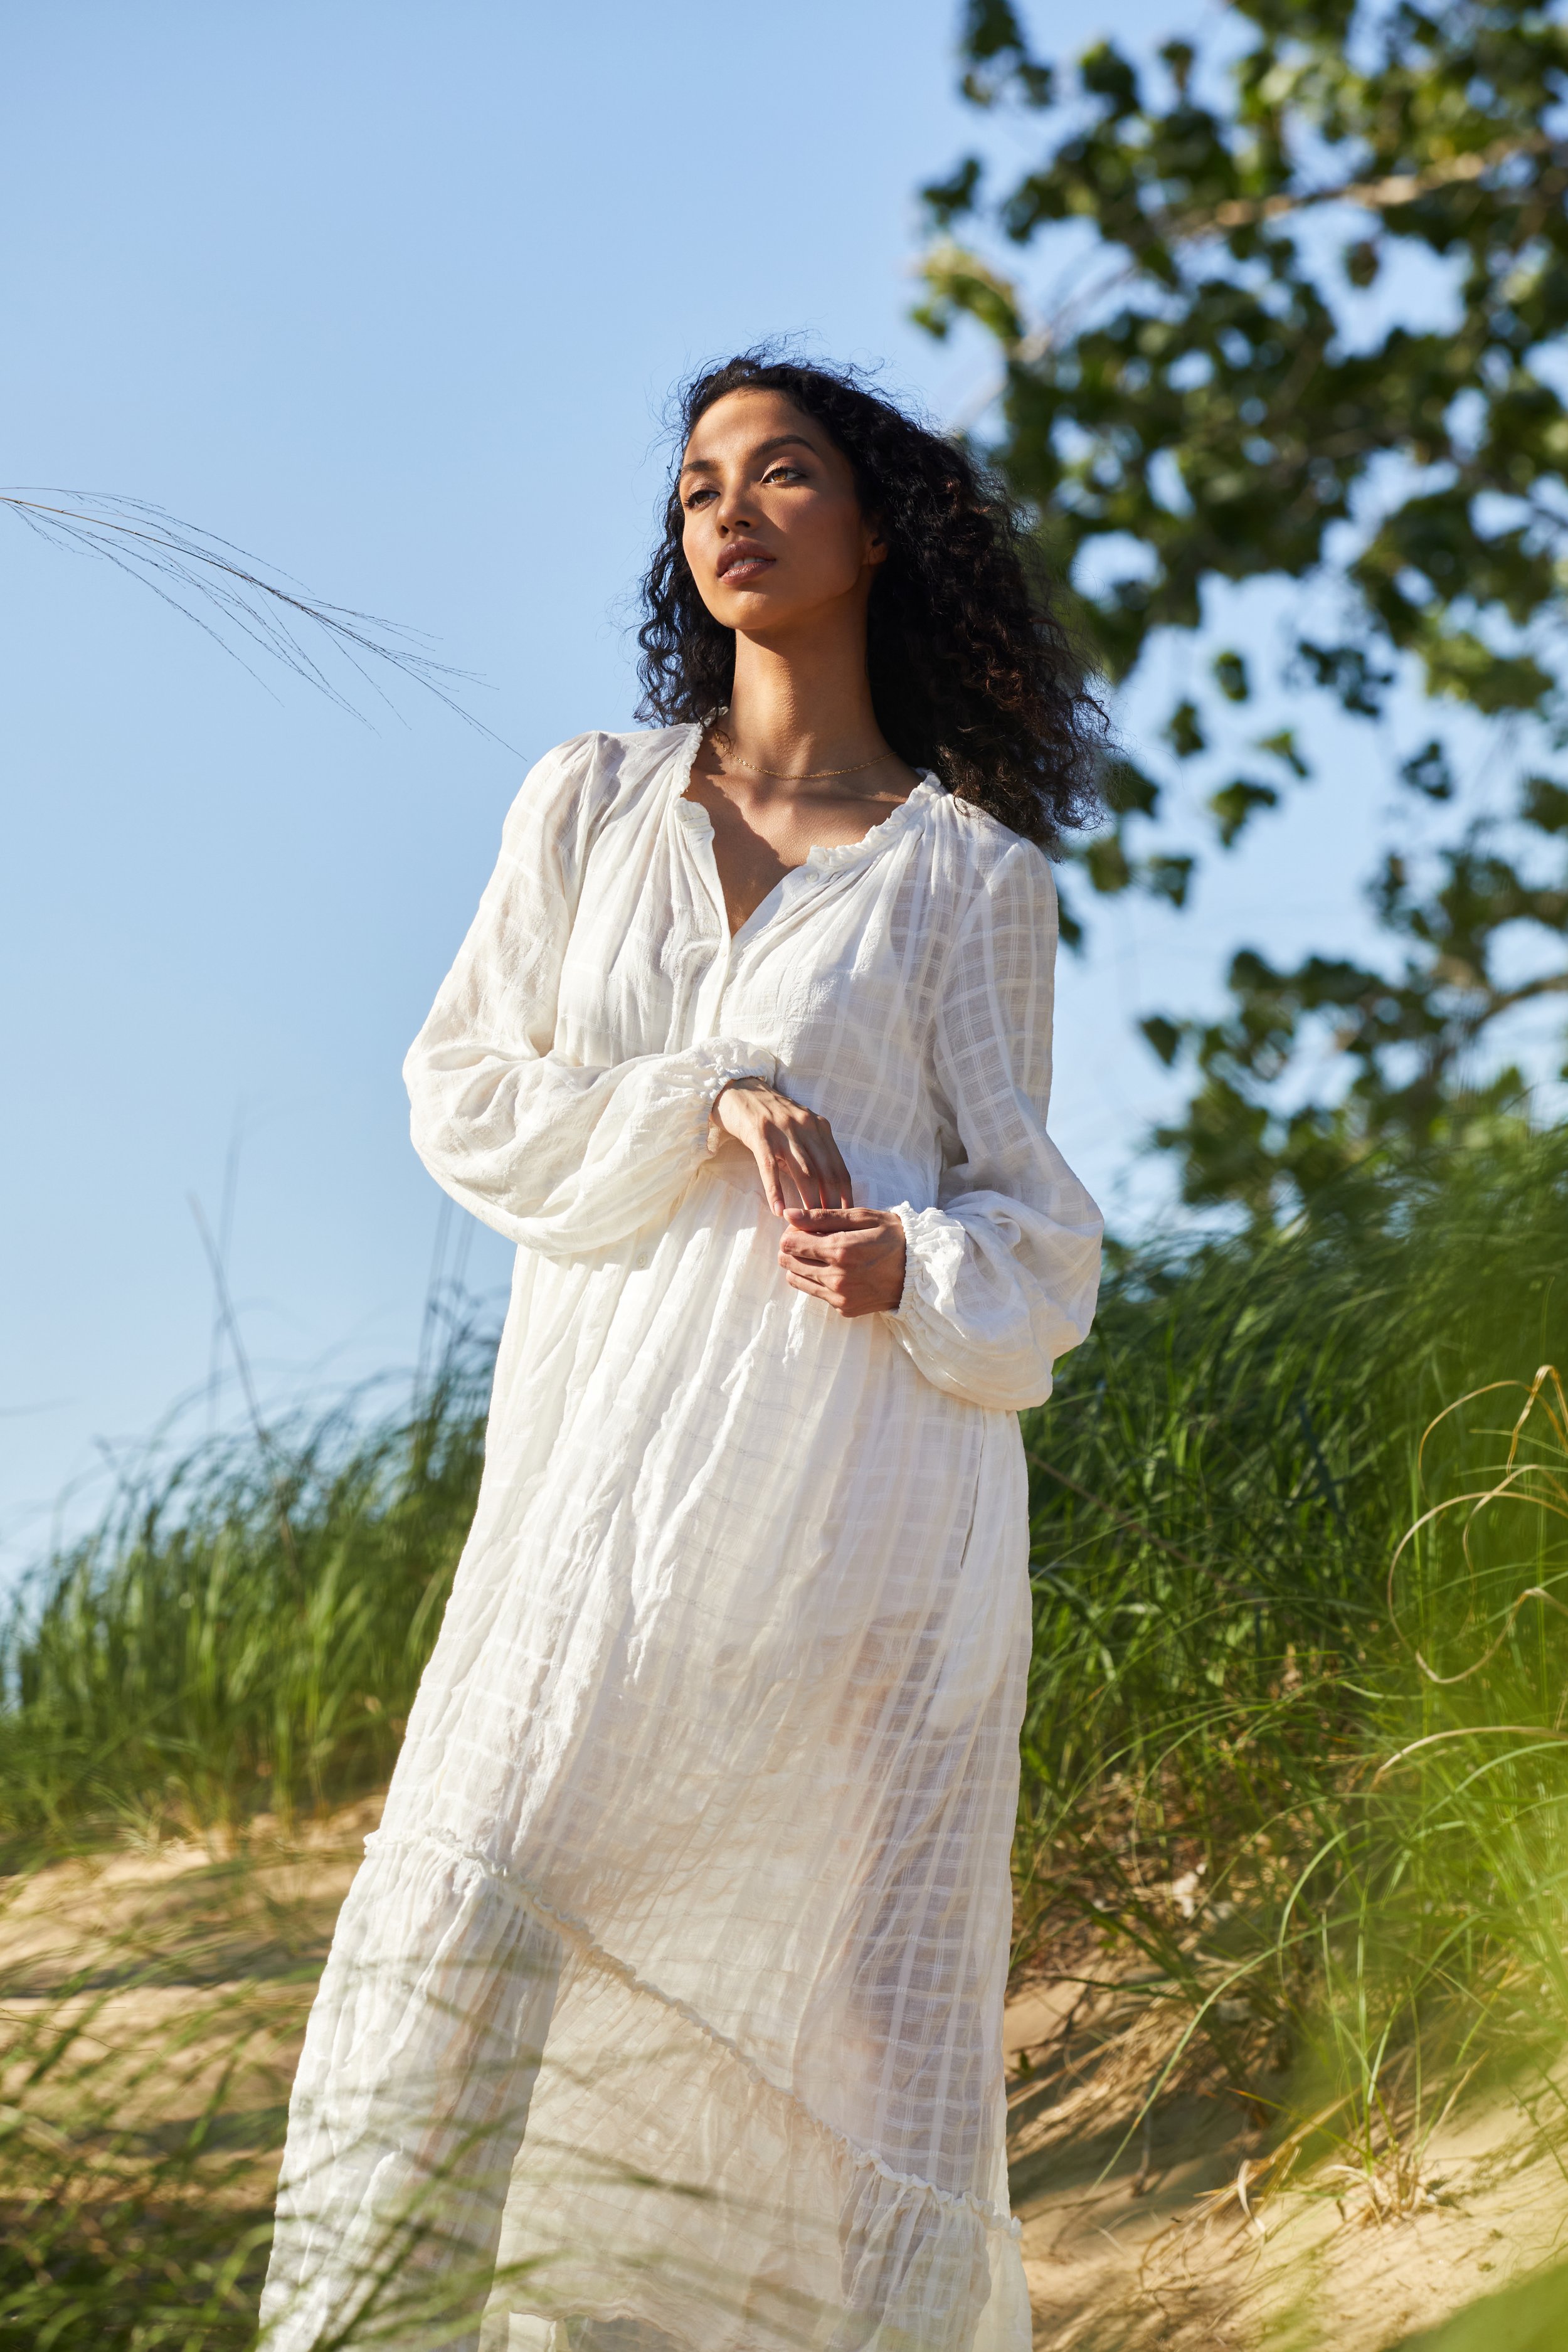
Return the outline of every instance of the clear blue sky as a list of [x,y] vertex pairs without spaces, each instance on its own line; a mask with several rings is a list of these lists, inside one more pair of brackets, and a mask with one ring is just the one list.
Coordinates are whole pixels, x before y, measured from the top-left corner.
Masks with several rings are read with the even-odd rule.
[[[982,376],[976,348],[938,348],[907,324],[919,182],[950,164],[975,130],[952,93],[953,0],[677,1],[575,11],[521,0],[75,2],[12,10],[5,37],[3,480],[135,493],[258,551],[328,596],[423,626],[494,688],[475,707],[527,755],[587,726],[626,724],[634,699],[624,600],[647,541],[662,466],[656,425],[669,383],[697,360],[783,330],[863,361],[951,416]],[[279,673],[270,696],[198,633],[107,568],[45,548],[0,514],[6,687],[5,955],[4,1353],[0,1362],[0,1542],[14,1563],[47,1538],[54,1498],[76,1479],[75,1519],[105,1482],[100,1440],[121,1447],[205,1375],[212,1297],[187,1194],[216,1214],[230,1131],[244,1130],[230,1267],[247,1338],[270,1399],[412,1360],[438,1198],[408,1149],[398,1066],[476,902],[521,765],[407,690],[373,733]],[[1061,992],[1058,1128],[1070,1158],[1111,1194],[1163,1088],[1127,1026],[1134,1012],[1199,997],[1227,940],[1345,933],[1348,874],[1366,848],[1353,811],[1330,844],[1310,807],[1218,880],[1195,923],[1124,909]],[[1043,47],[1076,53],[1103,28],[1137,45],[1213,15],[1193,0],[1089,0],[1036,15]],[[481,1286],[503,1271],[488,1236],[469,1262]]]

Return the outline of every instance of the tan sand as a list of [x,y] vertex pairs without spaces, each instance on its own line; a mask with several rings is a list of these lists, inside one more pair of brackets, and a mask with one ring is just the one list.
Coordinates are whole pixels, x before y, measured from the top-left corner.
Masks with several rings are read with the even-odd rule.
[[[1190,2078],[1142,2108],[1172,2051],[1172,2021],[1127,1985],[1086,1990],[1081,1979],[1109,1973],[1080,1952],[1072,1971],[1030,1982],[1009,2004],[1006,2021],[1014,2189],[1040,2352],[1390,2352],[1474,2305],[1471,2318],[1432,2340],[1433,2352],[1568,2352],[1568,2290],[1534,2284],[1568,2257],[1568,2176],[1553,2145],[1552,2117],[1568,2119],[1568,2098],[1547,2085],[1532,2116],[1518,2099],[1500,2099],[1450,2119],[1410,2161],[1367,2175],[1325,2163],[1268,2193],[1268,2138],[1257,2119],[1215,2086]],[[0,2101],[16,2103],[35,2126],[88,2147],[101,2114],[174,2126],[216,2095],[254,2159],[224,2170],[221,2195],[264,2200],[275,2168],[281,2106],[331,1922],[378,1805],[373,1800],[287,1838],[263,1822],[237,1851],[181,1842],[69,1859],[0,1887]],[[38,2047],[64,2032],[71,2057],[37,2082]]]

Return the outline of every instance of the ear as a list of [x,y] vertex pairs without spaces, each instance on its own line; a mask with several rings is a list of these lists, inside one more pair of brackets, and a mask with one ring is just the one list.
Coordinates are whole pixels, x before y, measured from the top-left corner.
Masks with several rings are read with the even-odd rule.
[[872,566],[879,565],[886,561],[889,551],[879,523],[874,519],[869,519],[865,525],[864,546],[864,562]]

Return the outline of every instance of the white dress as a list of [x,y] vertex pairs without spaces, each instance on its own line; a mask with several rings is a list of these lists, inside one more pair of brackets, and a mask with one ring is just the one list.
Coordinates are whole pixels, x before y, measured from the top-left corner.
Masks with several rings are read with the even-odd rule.
[[[642,2352],[1027,2352],[1030,2317],[1005,2182],[1002,2030],[1019,1726],[1030,1637],[1025,1475],[1016,1412],[1047,1397],[1054,1360],[1085,1335],[1097,1291],[1100,1216],[1046,1133],[1057,908],[1046,856],[929,779],[858,845],[814,850],[731,939],[705,811],[685,796],[700,730],[581,737],[538,764],[508,817],[500,866],[406,1066],[417,1150],[454,1198],[519,1244],[477,1516],[378,1830],[343,1908],[296,2082],[266,2312],[279,2352],[334,2344]],[[862,1203],[898,1209],[908,1233],[907,1285],[898,1312],[846,1321],[783,1280],[776,1223],[740,1147],[708,1152],[712,1097],[736,1074],[756,1074],[829,1118]]]

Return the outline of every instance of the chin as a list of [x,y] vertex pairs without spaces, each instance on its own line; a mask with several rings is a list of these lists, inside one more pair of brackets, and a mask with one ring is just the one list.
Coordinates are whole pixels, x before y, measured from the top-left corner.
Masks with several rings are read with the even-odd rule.
[[710,609],[724,626],[750,630],[762,623],[774,624],[790,617],[795,608],[795,599],[781,599],[764,588],[721,591],[710,601]]

